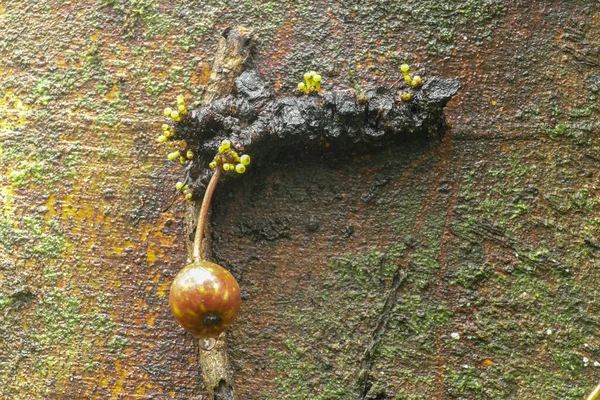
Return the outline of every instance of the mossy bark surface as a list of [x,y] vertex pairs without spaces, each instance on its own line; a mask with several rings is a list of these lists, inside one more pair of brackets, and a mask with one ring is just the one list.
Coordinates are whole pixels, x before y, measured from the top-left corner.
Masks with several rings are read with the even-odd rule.
[[215,261],[233,271],[242,288],[243,302],[238,321],[228,331],[228,346],[238,396],[249,399],[582,399],[600,380],[600,221],[599,186],[600,4],[596,1],[411,0],[400,2],[223,1],[101,0],[97,1],[5,1],[0,3],[0,163],[1,171],[0,270],[0,397],[13,399],[200,398],[207,396],[198,367],[197,343],[170,318],[167,298],[170,281],[186,263],[185,202],[180,198],[165,212],[175,194],[174,183],[186,175],[183,166],[165,160],[169,147],[155,142],[163,122],[162,110],[183,93],[190,107],[201,102],[220,33],[228,26],[248,26],[260,38],[250,64],[279,96],[291,95],[306,70],[320,71],[325,90],[352,89],[363,93],[373,87],[393,85],[400,75],[398,66],[406,61],[418,75],[457,78],[463,87],[445,111],[452,127],[441,140],[398,143],[374,152],[309,155],[290,151],[264,165],[250,166],[242,179],[226,180],[217,188],[212,213],[212,249]]

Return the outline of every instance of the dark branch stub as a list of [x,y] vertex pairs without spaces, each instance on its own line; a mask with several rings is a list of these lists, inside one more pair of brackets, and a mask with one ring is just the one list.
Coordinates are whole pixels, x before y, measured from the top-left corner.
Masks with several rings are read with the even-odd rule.
[[457,80],[437,78],[425,79],[423,86],[414,90],[411,100],[406,102],[399,99],[400,89],[379,87],[368,91],[358,99],[353,90],[325,92],[321,95],[311,95],[276,97],[266,86],[255,71],[246,71],[236,79],[236,93],[217,100],[189,113],[188,117],[176,125],[174,139],[186,141],[196,154],[200,155],[199,162],[191,168],[190,174],[196,187],[203,187],[211,173],[207,166],[222,140],[230,139],[236,149],[252,155],[254,164],[274,157],[282,151],[318,151],[327,146],[331,152],[340,149],[351,151],[380,148],[394,141],[405,141],[441,137],[445,130],[444,107],[462,86]]

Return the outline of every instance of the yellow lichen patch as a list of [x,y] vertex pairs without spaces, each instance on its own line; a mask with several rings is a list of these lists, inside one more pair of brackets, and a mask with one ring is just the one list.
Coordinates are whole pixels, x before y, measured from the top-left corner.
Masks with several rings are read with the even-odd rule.
[[121,256],[125,249],[129,247],[132,247],[136,244],[130,241],[124,241],[124,242],[113,245],[113,247],[112,251],[109,251],[107,255],[116,254],[117,256]]
[[493,360],[489,359],[485,359],[480,363],[484,366],[487,367],[495,365],[495,362]]
[[55,195],[51,194],[48,199],[48,200],[45,205],[46,206],[48,210],[45,215],[45,220],[48,221],[53,220],[56,214],[56,209],[55,211],[54,205],[56,201]]
[[28,321],[25,319],[23,319],[21,324],[22,328],[23,331],[27,331],[28,327]]
[[31,109],[19,98],[14,93],[12,90],[7,90],[0,98],[0,129],[5,130],[14,130],[15,128],[24,126],[27,121],[27,115]]
[[208,83],[210,76],[211,72],[211,68],[209,63],[203,62],[199,67],[197,70],[201,72],[198,73],[194,72],[191,78],[191,82],[196,85],[205,85]]
[[147,253],[147,263],[151,265],[154,264],[157,258],[155,252],[151,249],[149,249]]
[[277,78],[274,84],[274,89],[275,91],[279,91],[281,87],[282,82],[281,77],[281,73],[277,73]]
[[155,319],[157,318],[158,314],[159,313],[155,313],[155,314],[150,315],[148,319],[147,324],[150,327],[154,327],[155,323]]
[[[140,239],[145,240],[157,238],[159,240],[151,240],[152,245],[156,248],[157,247],[171,248],[177,244],[177,235],[164,235],[162,232],[166,225],[173,222],[173,216],[166,213],[160,216],[159,220],[148,223],[141,224],[140,233],[141,231]],[[157,256],[160,256],[160,250],[157,250]]]
[[104,96],[106,98],[104,99],[110,100],[114,99],[118,94],[120,91],[119,85],[115,83],[111,89],[111,91]]
[[70,218],[73,218],[79,225],[84,218],[92,215],[93,209],[91,205],[88,205],[87,210],[87,215],[85,210],[82,210],[81,202],[72,198],[74,197],[72,193],[81,193],[82,187],[82,183],[81,183],[74,186],[71,194],[66,195],[62,202],[62,219],[66,221]]
[[[144,394],[146,389],[151,389],[155,386],[151,384],[153,383],[148,382],[144,382],[139,385],[136,393],[140,396]],[[147,378],[147,376],[145,373],[145,378]],[[161,391],[160,388],[159,391]]]
[[140,396],[144,395],[145,391],[145,384],[143,383],[139,385],[136,391],[136,395],[139,396]]
[[90,39],[93,43],[94,42],[98,41],[99,36],[103,33],[101,30],[97,29],[90,37]]
[[[136,304],[136,308],[140,309],[143,308],[147,307],[147,305],[144,299],[141,298],[137,300]],[[121,284],[121,281],[117,280],[116,281],[116,286],[113,285],[114,287],[119,288]]]
[[122,366],[121,360],[116,360],[115,365],[115,370],[118,375],[118,379],[111,392],[111,397],[116,398],[122,392],[123,388],[123,383],[129,372],[126,368]]
[[169,282],[164,282],[157,290],[157,295],[160,299],[161,298],[165,297],[167,288],[169,287]]
[[12,187],[8,186],[2,186],[0,189],[0,200],[2,204],[5,216],[12,215],[14,212],[15,207],[14,206],[14,192]]

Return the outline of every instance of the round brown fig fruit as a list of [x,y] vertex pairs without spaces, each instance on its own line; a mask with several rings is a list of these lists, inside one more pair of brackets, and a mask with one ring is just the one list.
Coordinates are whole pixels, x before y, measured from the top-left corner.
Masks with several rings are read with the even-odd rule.
[[169,300],[171,310],[175,318],[182,327],[191,333],[197,338],[216,338],[233,323],[238,313],[241,301],[239,285],[231,273],[223,267],[207,261],[201,260],[188,265],[177,274],[171,285]]

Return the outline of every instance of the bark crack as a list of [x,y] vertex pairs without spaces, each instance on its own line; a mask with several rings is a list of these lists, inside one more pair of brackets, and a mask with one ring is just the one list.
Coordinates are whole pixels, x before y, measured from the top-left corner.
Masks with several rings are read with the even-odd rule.
[[[372,381],[371,372],[374,362],[374,356],[377,351],[388,326],[392,310],[398,299],[400,289],[406,280],[407,274],[407,268],[401,264],[394,274],[390,288],[377,324],[370,342],[362,355],[357,383],[359,391],[359,400],[366,400],[370,394],[370,390],[372,386]],[[379,396],[372,400],[382,398]]]
[[504,247],[513,251],[516,258],[525,262],[541,270],[547,270],[551,268],[558,271],[567,272],[571,269],[569,266],[553,258],[548,254],[537,254],[534,249],[519,244],[519,242],[505,234],[499,227],[486,223],[469,221],[465,219],[459,219],[457,225],[450,227],[451,232],[457,236],[475,243],[480,243],[481,239],[493,241]]

